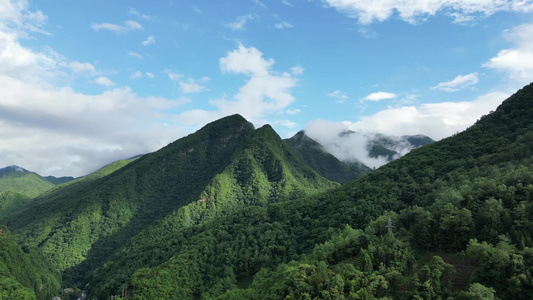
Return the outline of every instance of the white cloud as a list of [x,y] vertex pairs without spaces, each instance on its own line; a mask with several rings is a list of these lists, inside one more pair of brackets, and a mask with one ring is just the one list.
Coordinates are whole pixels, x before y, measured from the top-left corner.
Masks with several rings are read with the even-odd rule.
[[99,85],[110,87],[110,86],[114,86],[117,84],[113,82],[113,81],[106,77],[102,77],[95,78],[93,82]]
[[69,61],[71,62],[59,64],[68,67],[72,72],[77,73],[88,72],[92,74],[96,74],[97,73],[95,68],[93,64],[87,63],[83,63],[76,61]]
[[447,82],[442,82],[437,85],[438,86],[432,87],[432,89],[436,89],[448,92],[455,92],[475,84],[479,81],[477,72],[476,72],[465,75],[459,75],[452,80]]
[[143,59],[143,56],[138,53],[131,51],[128,50],[127,53],[128,56],[134,57],[138,59]]
[[[206,90],[206,87],[198,83],[192,78],[188,78],[187,81],[179,81],[179,84],[181,92],[185,94],[192,93],[198,93]],[[207,77],[200,79],[199,82],[206,82],[210,79]]]
[[146,40],[144,40],[141,44],[145,46],[153,44],[155,44],[155,36],[151,35],[149,36],[148,36]]
[[227,55],[219,60],[221,71],[224,73],[235,73],[237,74],[242,73],[252,77],[260,77],[269,75],[271,66],[275,63],[273,59],[265,60],[259,50],[253,47],[245,47],[241,44],[238,49],[228,53]]
[[492,92],[480,96],[471,101],[455,102],[429,103],[413,106],[390,107],[375,114],[370,116],[361,117],[360,121],[356,122],[344,122],[351,130],[366,132],[376,132],[394,136],[424,134],[436,140],[444,138],[461,131],[474,124],[477,119],[495,109],[504,100],[511,94],[500,92]]
[[339,90],[337,90],[328,94],[326,95],[328,96],[337,99],[336,102],[341,103],[343,103],[348,97],[346,93]]
[[500,0],[496,1],[490,0],[429,0],[417,1],[403,0],[399,1],[389,0],[377,0],[373,1],[359,0],[321,0],[326,4],[351,17],[357,19],[359,23],[365,25],[376,21],[381,22],[386,20],[393,16],[397,16],[403,20],[413,24],[429,16],[433,16],[438,12],[443,12],[459,21],[463,21],[477,14],[483,14],[487,16],[500,11],[529,12],[533,10],[533,2],[530,0]]
[[249,78],[247,81],[239,90],[233,100],[223,99],[210,100],[210,104],[217,109],[212,111],[200,110],[194,110],[183,113],[180,118],[183,122],[191,124],[202,124],[230,114],[239,113],[250,121],[264,123],[263,118],[272,113],[281,112],[295,100],[289,91],[297,84],[297,79],[286,72],[279,74],[273,72],[271,68],[274,63],[274,59],[265,59],[260,51],[253,47],[246,47],[240,44],[237,49],[227,53],[227,55],[219,60],[220,66],[222,73],[246,74]]
[[505,33],[505,37],[517,46],[513,48],[501,50],[498,54],[482,66],[506,73],[510,79],[520,85],[533,81],[533,23],[526,23],[513,28]]
[[108,23],[92,24],[91,27],[94,31],[107,30],[112,31],[118,34],[126,33],[127,32],[132,31],[139,30],[143,29],[142,25],[135,21],[125,21],[123,25]]
[[295,27],[293,25],[285,21],[281,21],[283,22],[277,23],[275,24],[275,28],[279,29],[283,29]]
[[56,66],[56,61],[49,55],[42,53],[37,53],[23,47],[19,44],[17,32],[7,30],[2,30],[0,27],[0,74],[6,74],[20,79],[33,81],[42,80],[39,78],[52,76]]
[[358,133],[352,134],[343,134],[350,130],[347,126],[341,123],[322,120],[319,119],[308,123],[305,129],[305,133],[310,137],[319,143],[330,153],[341,161],[350,162],[361,162],[370,167],[379,167],[387,162],[386,158],[373,158],[369,157],[367,147],[369,141],[372,134],[362,134]]
[[[43,53],[26,48],[18,42],[20,37],[26,37],[29,32],[44,32],[40,27],[47,18],[42,13],[28,10],[27,1],[0,1],[0,89],[2,93],[0,100],[0,149],[1,163],[7,165],[18,165],[43,175],[52,175],[59,176],[70,175],[77,176],[84,175],[115,160],[153,151],[186,134],[177,125],[169,111],[190,101],[186,98],[171,100],[159,97],[140,97],[128,88],[114,88],[99,94],[88,95],[77,92],[68,86],[69,75],[62,71],[67,69],[74,73],[90,72],[92,76],[98,73],[92,64],[72,61],[49,48]],[[111,80],[102,77],[95,80],[101,84],[109,85]],[[58,81],[67,86],[54,86]]]
[[372,93],[363,98],[363,100],[372,101],[379,101],[383,100],[396,98],[397,96],[396,94],[388,92],[384,92],[380,91],[378,92]]
[[151,79],[155,78],[155,75],[154,74],[150,72],[146,72],[145,74],[147,77]]
[[134,73],[130,75],[130,79],[137,79],[142,78],[142,73],[141,71],[138,71],[134,72]]
[[233,22],[225,24],[226,27],[231,29],[233,31],[240,30],[244,30],[245,28],[244,26],[246,25],[247,21],[252,20],[254,20],[258,18],[258,16],[250,14],[246,15],[245,15],[237,17],[235,22]]
[[47,17],[40,11],[30,11],[28,8],[29,5],[27,0],[12,1],[6,0],[2,0],[0,6],[0,20],[2,23],[2,30],[6,30],[7,28],[15,29],[13,28],[22,29],[17,33],[26,37],[26,31],[43,33],[44,34],[49,34],[43,27],[47,20]]
[[302,75],[304,73],[305,69],[302,67],[298,65],[296,66],[294,66],[290,68],[291,73],[294,75]]

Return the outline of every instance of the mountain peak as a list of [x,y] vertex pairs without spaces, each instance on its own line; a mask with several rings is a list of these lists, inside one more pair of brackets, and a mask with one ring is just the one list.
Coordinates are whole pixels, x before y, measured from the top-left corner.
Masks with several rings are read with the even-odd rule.
[[16,165],[13,165],[2,168],[0,168],[0,175],[3,175],[12,173],[17,172],[26,173],[30,173],[30,171]]

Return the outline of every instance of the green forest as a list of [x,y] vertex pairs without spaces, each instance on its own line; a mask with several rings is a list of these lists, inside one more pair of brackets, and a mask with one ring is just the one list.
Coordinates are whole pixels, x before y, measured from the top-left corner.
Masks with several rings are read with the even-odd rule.
[[88,176],[54,186],[32,195],[7,190],[2,197],[5,208],[0,212],[0,295],[0,299],[50,299],[55,296],[76,299],[83,290],[88,299],[477,299],[533,299],[533,83],[506,99],[495,111],[482,117],[468,129],[443,140],[420,147],[376,170],[341,162],[302,132],[290,139],[282,140],[268,124],[257,129],[238,114],[223,118],[155,152],[107,166]]

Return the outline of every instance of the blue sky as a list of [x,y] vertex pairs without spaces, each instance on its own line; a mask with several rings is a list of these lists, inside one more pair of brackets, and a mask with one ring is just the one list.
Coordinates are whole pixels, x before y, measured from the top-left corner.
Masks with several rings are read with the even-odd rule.
[[167,1],[48,1],[0,0],[0,87],[4,92],[0,105],[0,165],[16,164],[44,175],[82,175],[114,160],[156,150],[212,121],[229,114],[239,113],[258,126],[269,122],[284,139],[305,128],[317,140],[344,128],[364,132],[377,132],[391,135],[424,134],[438,140],[468,127],[519,88],[533,80],[533,1],[442,0],[422,1],[303,0]]

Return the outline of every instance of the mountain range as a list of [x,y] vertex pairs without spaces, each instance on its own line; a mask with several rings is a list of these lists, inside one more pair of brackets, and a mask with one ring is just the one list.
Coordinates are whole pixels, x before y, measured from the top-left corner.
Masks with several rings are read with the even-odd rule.
[[113,164],[91,175],[52,187],[40,193],[21,209],[9,211],[0,221],[7,226],[0,227],[0,295],[5,298],[24,299],[48,299],[60,293],[58,286],[87,290],[89,299],[187,299],[493,299],[530,299],[533,295],[533,205],[530,200],[533,192],[533,89],[532,83],[504,101],[494,113],[484,116],[466,131],[434,143],[422,136],[391,138],[377,135],[367,146],[370,156],[392,160],[403,154],[400,149],[420,147],[374,171],[357,161],[342,161],[327,151],[328,147],[300,132],[290,139],[282,140],[268,124],[257,129],[238,114],[218,120],[156,152]]

